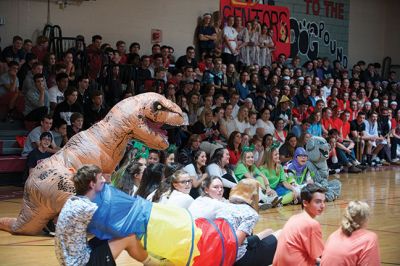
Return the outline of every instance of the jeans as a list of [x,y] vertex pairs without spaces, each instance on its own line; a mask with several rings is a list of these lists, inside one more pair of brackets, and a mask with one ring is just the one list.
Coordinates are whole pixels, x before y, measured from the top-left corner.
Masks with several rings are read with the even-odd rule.
[[339,148],[336,148],[337,158],[338,156],[339,163],[345,166],[347,166],[351,161],[355,161],[356,160],[355,157],[354,149],[352,149],[350,154],[345,152],[345,151]]

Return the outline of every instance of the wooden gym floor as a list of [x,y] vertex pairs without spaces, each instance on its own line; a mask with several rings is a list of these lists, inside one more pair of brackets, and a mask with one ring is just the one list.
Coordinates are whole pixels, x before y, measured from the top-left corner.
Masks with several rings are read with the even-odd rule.
[[[379,239],[382,265],[400,265],[400,167],[385,167],[370,170],[360,174],[341,174],[339,177],[343,185],[342,194],[339,200],[327,204],[325,212],[318,219],[322,225],[324,240],[334,231],[338,228],[346,204],[351,200],[364,200],[370,204],[372,212],[368,228],[378,234]],[[29,237],[25,236],[16,236],[0,231],[0,265],[58,265],[54,251],[53,238],[44,236]],[[301,206],[286,206],[284,207],[260,212],[260,220],[256,227],[256,232],[264,228],[281,229],[290,216],[301,211]],[[0,217],[9,216],[17,216],[20,206],[22,192],[10,187],[0,187]],[[142,265],[139,263],[133,263],[125,251],[117,260],[117,265]],[[5,197],[6,192],[11,192],[11,197]]]

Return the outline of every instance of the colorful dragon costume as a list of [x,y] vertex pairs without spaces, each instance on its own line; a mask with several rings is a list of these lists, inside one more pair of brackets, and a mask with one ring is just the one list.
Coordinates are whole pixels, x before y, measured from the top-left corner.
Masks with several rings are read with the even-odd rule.
[[[40,233],[47,223],[58,215],[67,199],[75,193],[72,178],[73,174],[81,167],[86,164],[94,164],[99,166],[105,174],[109,174],[113,172],[123,156],[128,142],[132,139],[139,140],[150,148],[163,150],[168,147],[166,131],[162,129],[162,125],[178,126],[182,125],[184,121],[180,107],[159,94],[155,93],[146,93],[125,99],[112,108],[105,118],[88,129],[73,136],[65,146],[54,155],[38,164],[26,181],[21,212],[17,218],[0,217],[0,229],[14,234],[35,235]],[[203,219],[194,221],[186,210],[153,204],[138,197],[126,197],[114,188],[107,186],[101,195],[102,201],[96,203],[103,204],[102,212],[96,215],[101,219],[94,219],[90,229],[107,239],[121,235],[136,233],[139,237],[143,236],[144,245],[150,253],[164,257],[178,265],[232,265],[236,256],[236,249],[227,247],[237,247],[236,237],[229,224],[223,220],[214,222]],[[104,214],[114,218],[104,220]],[[143,224],[140,228],[134,225]],[[118,198],[122,200],[114,202]]]

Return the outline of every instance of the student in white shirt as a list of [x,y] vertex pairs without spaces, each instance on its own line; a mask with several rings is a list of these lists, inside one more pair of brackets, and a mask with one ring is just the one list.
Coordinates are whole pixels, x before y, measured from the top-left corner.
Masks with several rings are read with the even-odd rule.
[[[185,170],[179,170],[172,174],[170,178],[171,184],[170,182],[170,187],[167,192],[163,193],[159,199],[158,203],[163,204],[170,205],[187,209],[191,204],[193,202],[193,198],[189,195],[192,185],[193,180]],[[153,197],[153,202],[157,202],[158,190]]]
[[227,202],[223,197],[223,192],[224,190],[222,180],[219,176],[212,176],[208,177],[203,181],[202,186],[203,195],[195,199],[190,206],[188,210],[192,214],[193,220],[201,217],[206,218],[213,221],[216,217],[216,215],[220,209],[224,208]]

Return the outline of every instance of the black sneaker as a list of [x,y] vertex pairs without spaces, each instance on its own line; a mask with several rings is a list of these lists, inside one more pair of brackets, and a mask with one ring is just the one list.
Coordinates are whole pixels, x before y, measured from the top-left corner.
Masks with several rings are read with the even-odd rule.
[[56,225],[54,224],[53,220],[50,220],[47,224],[43,229],[44,232],[49,236],[50,236],[54,237],[55,235],[55,229]]
[[335,173],[337,172],[333,169],[329,169],[329,175],[337,174]]
[[348,173],[360,173],[362,170],[361,169],[356,167],[357,166],[352,165],[352,166],[348,168]]
[[358,169],[364,170],[368,168],[368,166],[367,165],[359,164],[354,166],[358,168],[360,168]]

